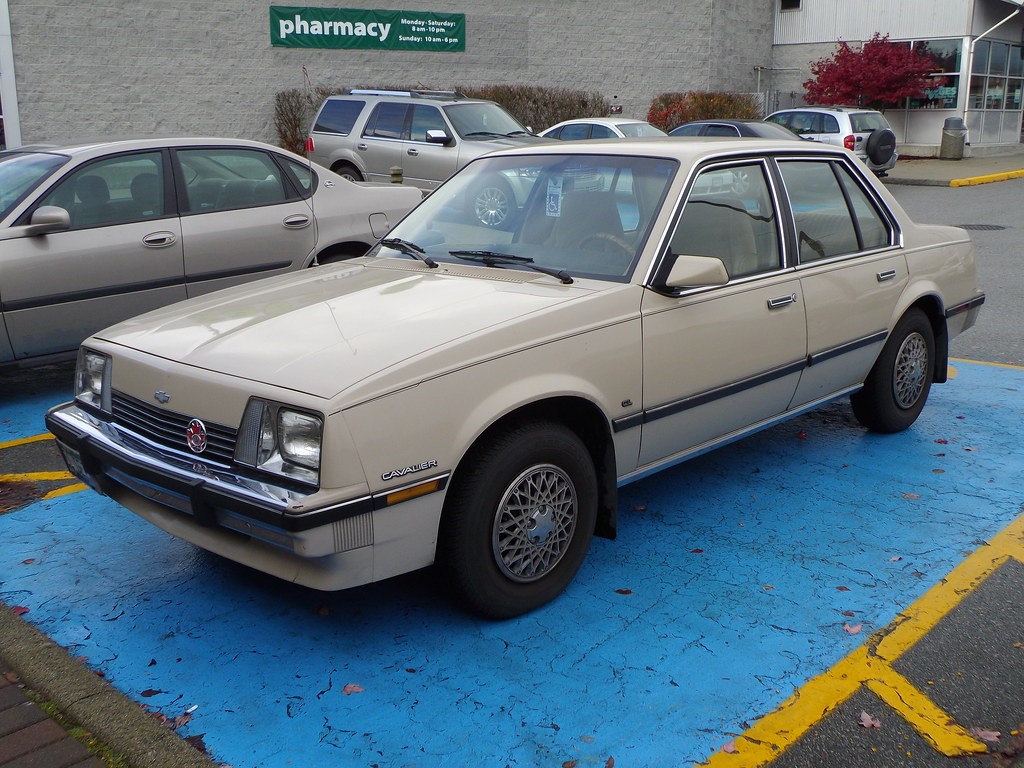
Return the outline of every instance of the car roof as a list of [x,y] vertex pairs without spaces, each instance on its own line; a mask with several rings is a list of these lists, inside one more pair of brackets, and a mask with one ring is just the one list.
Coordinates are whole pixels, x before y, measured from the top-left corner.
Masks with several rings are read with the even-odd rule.
[[878,110],[866,107],[849,106],[837,105],[833,106],[819,105],[810,106],[796,107],[778,110],[771,114],[785,113],[799,111],[828,112],[842,112],[846,113],[859,112],[877,112]]
[[593,123],[611,126],[618,126],[630,124],[644,123],[645,121],[640,119],[632,118],[604,117],[594,117],[590,118],[580,118],[563,121],[551,127],[554,128],[562,125],[588,123]]
[[848,152],[840,147],[821,143],[773,139],[724,137],[699,137],[657,136],[644,138],[600,139],[532,145],[489,153],[486,157],[539,154],[633,156],[677,159],[684,164],[693,165],[712,158],[765,154],[817,154],[837,156],[845,156]]
[[291,156],[305,163],[304,158],[279,147],[252,140],[215,137],[156,137],[154,138],[133,138],[104,141],[87,141],[42,147],[24,150],[45,153],[68,155],[73,158],[83,158],[120,152],[171,147],[194,146],[235,146],[271,150]]

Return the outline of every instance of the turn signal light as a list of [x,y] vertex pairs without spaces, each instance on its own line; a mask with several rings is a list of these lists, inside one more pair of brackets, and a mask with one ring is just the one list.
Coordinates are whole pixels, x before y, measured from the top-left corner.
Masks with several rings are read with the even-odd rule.
[[305,152],[309,153],[313,152],[315,148],[314,145],[313,137],[310,136],[306,138],[305,145]]
[[[855,146],[855,137],[852,135],[848,135],[844,137],[844,147],[849,150],[854,150]],[[307,149],[311,150],[311,138],[307,142]]]

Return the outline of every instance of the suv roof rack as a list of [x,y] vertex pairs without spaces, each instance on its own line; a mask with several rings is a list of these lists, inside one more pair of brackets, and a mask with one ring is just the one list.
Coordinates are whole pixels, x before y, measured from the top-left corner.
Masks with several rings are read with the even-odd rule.
[[436,98],[440,97],[453,98],[467,98],[463,93],[456,91],[430,90],[420,90],[422,89],[404,91],[367,89],[345,89],[343,93],[350,95],[365,95],[388,96],[406,97],[415,98]]

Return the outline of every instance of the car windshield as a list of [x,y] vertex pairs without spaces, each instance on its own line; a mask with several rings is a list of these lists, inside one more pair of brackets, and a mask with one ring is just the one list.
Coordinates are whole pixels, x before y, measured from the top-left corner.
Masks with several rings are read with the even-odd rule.
[[58,154],[33,152],[13,152],[0,154],[0,219],[5,218],[9,213],[23,198],[26,194],[37,186],[58,168],[69,160],[67,156]]
[[[677,168],[677,161],[666,158],[605,155],[545,154],[487,157],[472,162],[426,198],[389,235],[388,239],[414,245],[438,264],[472,261],[497,269],[544,269],[577,278],[594,278],[627,282]],[[409,258],[408,247],[376,246],[368,255],[389,258]]]
[[620,124],[618,127],[625,137],[640,137],[663,136],[667,135],[665,132],[650,124],[645,122],[638,122],[636,123],[630,123]]
[[475,102],[449,105],[444,108],[449,119],[460,136],[467,139],[487,139],[496,136],[519,135],[528,133],[527,129],[501,107],[496,104],[485,102]]

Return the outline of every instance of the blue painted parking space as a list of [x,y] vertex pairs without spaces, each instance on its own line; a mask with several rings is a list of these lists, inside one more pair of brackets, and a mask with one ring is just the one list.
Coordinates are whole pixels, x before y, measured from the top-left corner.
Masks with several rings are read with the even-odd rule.
[[[196,550],[87,490],[42,500],[0,517],[0,600],[29,609],[25,617],[135,700],[170,718],[190,712],[179,733],[202,736],[215,759],[237,768],[300,765],[460,766],[467,765],[558,766],[574,760],[580,765],[686,765],[700,763],[812,677],[834,665],[1020,514],[1024,460],[1017,444],[1024,422],[1024,370],[956,361],[951,383],[935,387],[920,420],[904,434],[869,435],[855,424],[844,401],[622,489],[618,540],[596,540],[576,582],[553,604],[520,619],[489,624],[464,615],[446,600],[444,584],[429,571],[332,595],[291,586]],[[0,400],[0,445],[40,433],[42,406],[57,403],[63,391]]]

